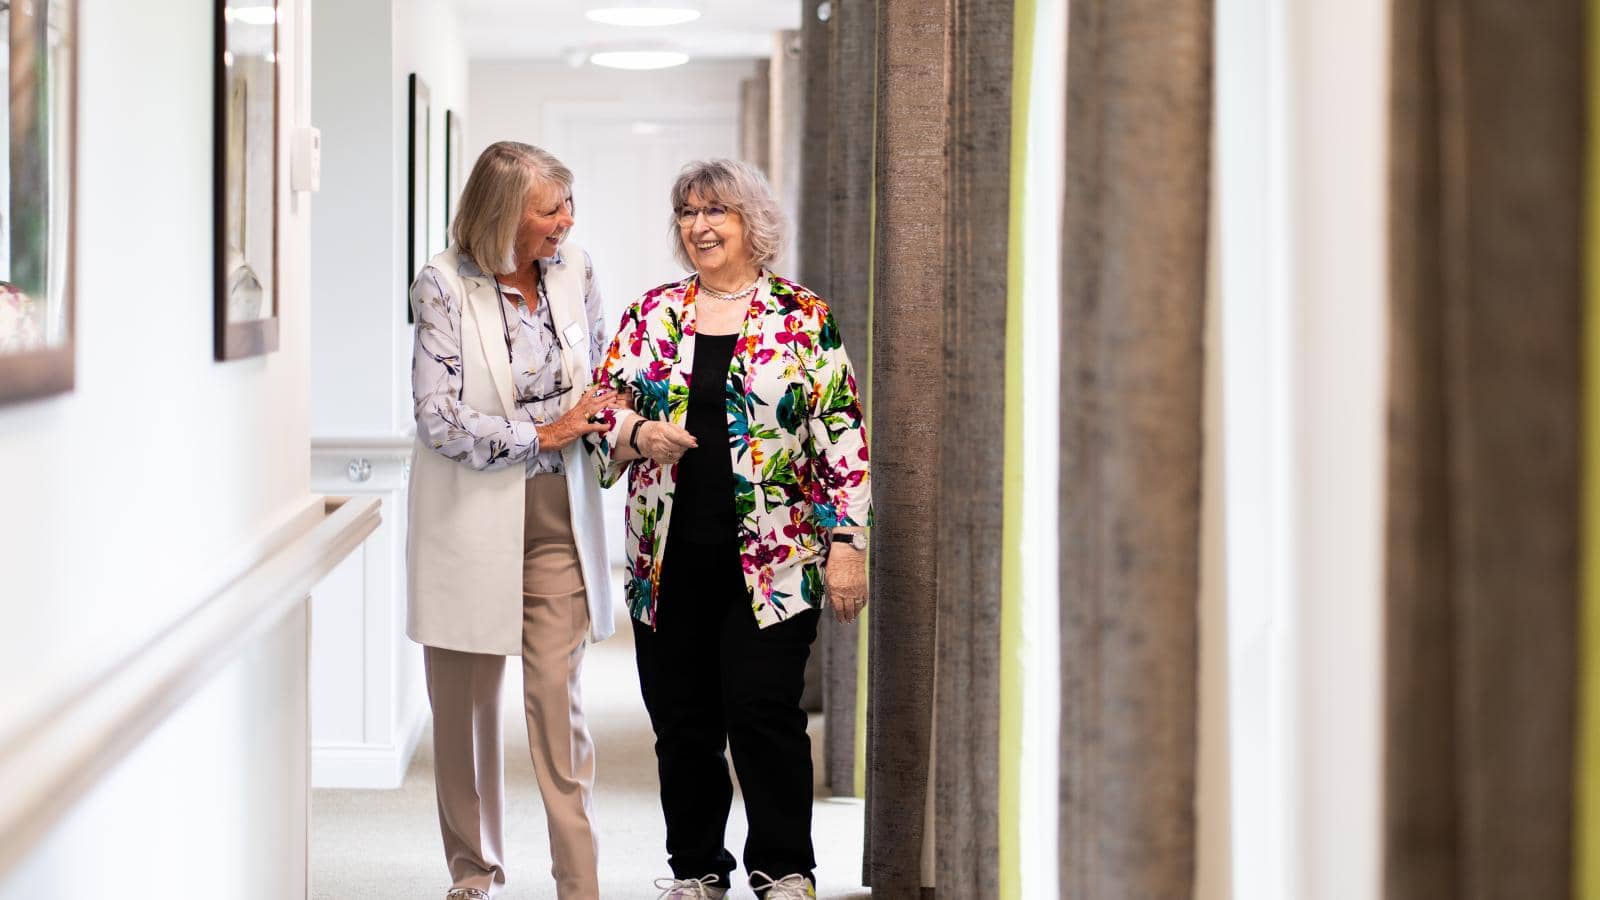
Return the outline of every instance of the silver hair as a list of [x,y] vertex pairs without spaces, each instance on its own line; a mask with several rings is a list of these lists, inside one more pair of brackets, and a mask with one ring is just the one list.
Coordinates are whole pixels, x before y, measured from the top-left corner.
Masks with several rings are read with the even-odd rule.
[[740,215],[744,224],[745,241],[751,251],[753,262],[760,267],[769,267],[781,251],[786,235],[787,221],[772,192],[769,182],[759,169],[740,161],[720,158],[690,162],[680,172],[671,190],[671,214],[669,230],[672,240],[675,259],[689,271],[695,268],[683,244],[677,213],[692,192],[698,192],[706,202],[722,204]]
[[570,196],[573,180],[572,171],[553,155],[539,147],[515,141],[501,141],[490,145],[479,156],[462,191],[459,208],[451,228],[451,234],[461,253],[467,255],[488,275],[516,270],[515,247],[516,234],[534,191],[555,189],[565,196]]

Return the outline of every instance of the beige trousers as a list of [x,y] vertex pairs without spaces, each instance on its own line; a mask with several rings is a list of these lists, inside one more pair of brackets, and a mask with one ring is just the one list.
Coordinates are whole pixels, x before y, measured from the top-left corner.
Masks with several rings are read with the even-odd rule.
[[[522,651],[525,711],[531,756],[548,823],[553,872],[560,900],[597,900],[597,848],[591,803],[596,761],[582,708],[579,678],[589,626],[586,597],[573,537],[564,475],[540,475],[527,480],[523,567],[524,605]],[[453,886],[495,893],[505,882],[502,851],[504,791],[499,695],[506,657],[462,652],[427,646],[424,653],[428,689],[434,720],[435,775],[440,822]]]

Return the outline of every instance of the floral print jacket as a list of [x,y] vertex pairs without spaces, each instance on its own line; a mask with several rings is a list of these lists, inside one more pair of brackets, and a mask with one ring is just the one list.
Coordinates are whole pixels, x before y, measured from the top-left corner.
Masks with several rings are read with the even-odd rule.
[[[870,525],[871,509],[868,445],[856,381],[832,313],[820,297],[795,283],[763,271],[761,288],[752,299],[730,365],[725,394],[736,513],[740,518],[741,558],[754,616],[763,628],[824,604],[824,568],[831,527]],[[635,411],[647,418],[685,424],[694,356],[696,275],[649,291],[627,310],[594,380],[633,391]],[[677,466],[662,466],[646,458],[616,464],[611,453],[632,426],[607,413],[610,430],[585,440],[603,486],[612,486],[629,466],[627,603],[634,618],[654,627],[660,571],[671,517]]]

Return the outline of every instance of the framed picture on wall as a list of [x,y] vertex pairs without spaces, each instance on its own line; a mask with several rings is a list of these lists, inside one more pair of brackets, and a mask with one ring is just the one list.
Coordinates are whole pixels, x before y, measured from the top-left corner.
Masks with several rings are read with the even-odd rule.
[[458,205],[459,196],[464,185],[463,166],[464,126],[460,115],[451,109],[445,112],[445,160],[444,240],[447,246],[450,239],[450,230]]
[[280,30],[278,0],[217,0],[215,7],[214,111],[215,259],[214,340],[217,360],[233,360],[271,353],[279,347],[278,292],[278,119]]
[[407,322],[414,322],[409,300],[409,286],[419,270],[432,255],[430,237],[432,218],[430,214],[432,194],[431,166],[430,93],[427,86],[415,72],[409,76],[408,200],[406,268],[401,282],[407,286],[406,308]]
[[0,3],[0,74],[9,88],[0,98],[0,134],[6,135],[8,152],[0,155],[0,402],[30,399],[70,390],[74,384],[73,294],[72,275],[74,224],[72,217],[75,174],[77,0],[35,0],[29,3]]

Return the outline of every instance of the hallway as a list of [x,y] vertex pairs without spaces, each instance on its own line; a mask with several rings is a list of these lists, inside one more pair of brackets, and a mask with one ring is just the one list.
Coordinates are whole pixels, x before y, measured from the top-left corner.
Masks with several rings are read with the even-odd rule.
[[[320,900],[390,900],[441,895],[447,884],[436,817],[432,771],[431,731],[424,732],[400,790],[313,790],[311,832],[311,897]],[[585,702],[598,755],[596,805],[601,832],[601,888],[603,898],[654,898],[653,879],[668,875],[649,727],[638,691],[631,633],[625,618],[619,618],[616,636],[590,648],[584,671]],[[520,707],[520,667],[512,660],[503,692],[507,803],[506,846],[508,881],[501,900],[541,900],[555,896],[547,871],[549,855],[544,816],[527,750],[525,726]],[[818,897],[846,900],[871,896],[860,886],[863,804],[859,799],[828,797],[818,766],[813,828],[817,859]],[[729,825],[727,847],[738,857],[746,834],[741,798],[736,795]],[[811,715],[813,759],[820,759],[822,716]],[[749,896],[741,884],[732,896]]]

